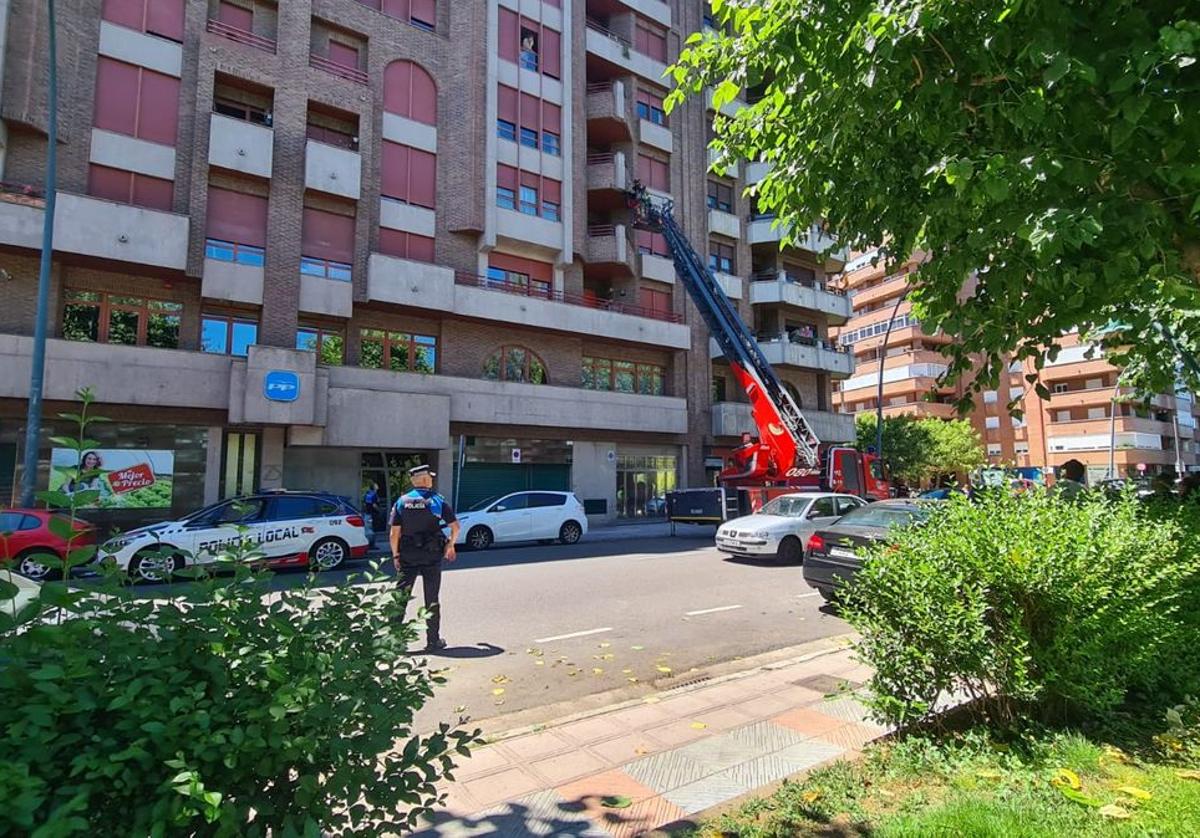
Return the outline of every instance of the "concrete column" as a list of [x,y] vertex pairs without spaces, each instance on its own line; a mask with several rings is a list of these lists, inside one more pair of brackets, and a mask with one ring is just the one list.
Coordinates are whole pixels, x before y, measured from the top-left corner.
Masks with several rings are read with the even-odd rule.
[[435,485],[438,492],[453,504],[457,437],[451,439],[453,444],[450,448],[441,449],[437,452],[434,464],[434,469],[437,475]]
[[260,475],[260,488],[264,490],[283,488],[283,474],[285,427],[269,427],[263,430]]
[[571,490],[583,501],[602,499],[607,501],[607,515],[589,515],[589,524],[593,525],[611,522],[616,519],[616,442],[588,442],[575,440],[572,446]]
[[224,465],[222,460],[224,428],[219,425],[208,428],[206,446],[206,460],[204,486],[204,505],[213,504],[220,499],[220,483]]

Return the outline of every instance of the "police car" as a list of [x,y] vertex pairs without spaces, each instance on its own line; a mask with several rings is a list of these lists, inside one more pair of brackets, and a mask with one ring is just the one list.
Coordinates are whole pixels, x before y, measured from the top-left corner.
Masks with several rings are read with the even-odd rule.
[[318,492],[278,492],[266,492],[213,504],[180,519],[132,530],[107,542],[100,550],[101,560],[114,562],[140,580],[159,581],[186,565],[229,561],[236,546],[244,541],[274,567],[308,566],[316,570],[334,570],[350,559],[366,557],[368,546],[363,517],[345,498]]

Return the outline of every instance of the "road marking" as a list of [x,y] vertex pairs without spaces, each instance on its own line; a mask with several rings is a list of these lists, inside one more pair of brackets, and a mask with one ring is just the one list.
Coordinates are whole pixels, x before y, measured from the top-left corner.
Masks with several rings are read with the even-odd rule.
[[820,596],[819,592],[814,591],[814,592],[796,595],[796,598],[800,599]]
[[562,640],[598,634],[612,631],[612,627],[604,627],[595,629],[576,632],[536,639],[533,641],[536,643],[547,643]]
[[731,605],[727,606],[724,606],[686,612],[685,611],[685,616],[695,616],[719,612],[734,610],[742,608],[742,605]]

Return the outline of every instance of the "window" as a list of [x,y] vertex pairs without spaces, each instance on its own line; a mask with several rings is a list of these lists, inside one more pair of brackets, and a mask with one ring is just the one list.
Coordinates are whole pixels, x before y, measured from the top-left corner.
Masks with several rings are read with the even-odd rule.
[[538,148],[538,133],[534,130],[522,127],[520,130],[520,144],[527,147]]
[[434,31],[436,20],[436,0],[358,0],[361,4],[366,5],[391,17],[407,22],[416,27],[428,31]]
[[529,508],[536,508],[565,506],[567,495],[559,493],[542,493],[532,493],[529,497]]
[[636,110],[638,117],[659,125],[666,125],[666,116],[662,98],[645,90],[637,91]]
[[276,521],[296,520],[329,516],[337,513],[339,507],[331,501],[313,497],[295,496],[283,496],[272,499],[268,519]]
[[437,339],[432,336],[364,328],[361,332],[360,367],[374,369],[385,369],[398,372],[413,372],[432,374],[436,371]]
[[672,292],[640,287],[638,297],[639,306],[647,312],[658,314],[669,313],[672,309]]
[[178,42],[183,41],[184,27],[184,0],[104,0],[102,10],[103,19],[135,30],[162,37]]
[[711,396],[714,403],[727,401],[727,384],[725,376],[714,375],[712,379],[711,390]]
[[[1011,425],[1014,429],[1018,429],[1026,427],[1027,423],[1023,417],[1011,416]],[[1100,409],[1103,411],[1103,408]]]
[[514,191],[510,188],[497,186],[497,206],[502,208],[511,210],[515,209],[516,196]]
[[183,306],[179,303],[89,291],[67,290],[63,315],[63,338],[70,340],[167,348],[178,348],[181,317]]
[[846,514],[852,510],[862,506],[863,502],[856,498],[841,496],[836,498],[837,511],[836,514],[840,516]]
[[728,274],[735,274],[734,250],[733,246],[710,240],[709,247],[709,269],[715,272],[722,272]]
[[670,193],[670,177],[669,164],[665,161],[643,154],[638,154],[637,165],[637,179],[648,188],[667,193]]
[[301,274],[349,282],[352,278],[352,264],[354,256],[354,235],[355,221],[354,217],[304,206],[302,219]]
[[517,209],[522,213],[535,216],[539,215],[547,220],[556,222],[560,220],[561,195],[561,185],[559,181],[528,172],[518,170],[503,164],[497,164],[497,206],[506,209]]
[[388,228],[380,228],[379,251],[383,254],[409,260],[430,263],[435,262],[435,242],[434,238]]
[[329,39],[327,57],[331,63],[354,70],[358,70],[360,65],[360,53],[358,47]]
[[503,498],[488,510],[491,512],[506,511],[517,511],[529,508],[530,493],[517,493]]
[[663,235],[646,230],[638,229],[635,234],[637,250],[641,253],[670,258],[670,252]]
[[529,349],[518,346],[505,346],[492,354],[485,361],[482,374],[485,379],[536,384],[548,384],[548,376],[543,360]]
[[733,209],[733,191],[731,186],[716,181],[708,180],[707,206],[711,209],[716,209],[723,212],[732,213]]
[[265,247],[267,223],[267,198],[211,186],[208,193],[206,229],[206,258],[260,267],[265,264]]
[[495,284],[523,290],[527,293],[549,297],[550,293],[550,283],[534,280],[527,274],[493,267],[488,267],[487,276],[490,285]]
[[993,416],[985,417],[985,427],[988,429],[999,429],[999,417]]
[[504,119],[497,119],[497,136],[501,139],[516,142],[516,127],[515,123]]
[[501,6],[499,10],[499,54],[501,58],[518,65],[521,69],[542,74],[557,79],[561,74],[561,36],[559,32]]
[[1072,421],[1071,410],[1060,410],[1055,413],[1055,422],[1068,422]]
[[101,55],[97,63],[93,125],[98,128],[169,146],[176,145],[179,117],[179,79]]
[[663,395],[665,391],[664,382],[664,368],[658,365],[591,357],[584,356],[582,365],[581,384],[584,389],[603,391],[611,391],[649,395]]
[[384,70],[384,111],[430,125],[437,125],[437,92],[432,76],[420,66],[410,61],[398,60],[390,63]]
[[546,153],[555,156],[561,156],[560,137],[556,132],[544,131],[542,137],[542,150]]
[[547,200],[543,200],[542,205],[542,216],[547,220],[556,222],[560,221],[560,204]]
[[585,356],[583,360],[581,382],[583,388],[593,390],[608,391],[613,389],[612,381],[613,361],[606,359],[594,358]]
[[498,87],[498,136],[531,148],[539,148],[546,153],[561,156],[561,108],[557,105],[540,99],[528,93],[524,93],[501,83]]
[[1102,406],[1100,407],[1094,407],[1088,408],[1087,415],[1087,419],[1102,419],[1107,418],[1107,408]]
[[811,518],[822,517],[834,517],[837,513],[833,497],[822,497],[814,500],[808,512],[807,517]]
[[987,446],[987,453],[989,457],[999,457],[1002,453],[1002,446],[998,443],[989,443]]
[[436,155],[419,149],[385,140],[382,144],[381,165],[381,194],[387,198],[434,210],[436,204]]
[[226,25],[240,30],[244,32],[253,32],[253,9],[222,0],[218,5],[217,12],[217,20]]
[[257,342],[258,321],[248,317],[242,316],[205,313],[202,318],[201,341],[201,351],[218,354],[226,354],[243,357],[248,354],[248,348]]
[[547,297],[551,294],[553,274],[553,266],[549,263],[493,252],[489,259],[489,266],[486,273],[488,285],[507,291]]
[[538,211],[539,203],[537,190],[532,187],[522,185],[520,188],[520,212],[530,215],[538,215]]
[[1029,443],[1024,441],[1017,441],[1014,445],[1014,452],[1018,455],[1028,455],[1029,451]]
[[1068,384],[1064,382],[1054,383],[1052,392],[1055,394],[1065,393],[1068,392],[1070,388]]
[[273,123],[269,112],[262,108],[224,97],[214,96],[213,111],[224,116],[269,127]]
[[665,33],[649,26],[638,19],[635,25],[634,40],[634,47],[636,51],[663,63],[667,62],[667,42]]
[[998,397],[998,392],[994,390],[985,390],[983,394],[983,400],[985,404],[996,404]]
[[171,211],[173,203],[173,181],[153,177],[129,171],[93,164],[89,165],[88,194],[107,200],[164,211]]
[[296,348],[300,350],[316,352],[320,363],[331,366],[341,366],[344,362],[344,338],[341,332],[316,326],[302,326],[297,330],[296,343]]

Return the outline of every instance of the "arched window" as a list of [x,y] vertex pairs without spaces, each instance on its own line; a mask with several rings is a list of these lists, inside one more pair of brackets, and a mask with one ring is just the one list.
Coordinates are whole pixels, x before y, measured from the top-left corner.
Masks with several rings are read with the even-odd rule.
[[549,384],[546,366],[539,356],[527,348],[519,346],[504,346],[488,357],[484,363],[483,374],[484,379],[541,384]]
[[783,382],[783,386],[788,393],[792,398],[797,408],[803,409],[802,399],[799,392],[795,386],[788,382]]
[[384,111],[430,125],[437,126],[437,90],[432,76],[420,66],[407,60],[398,60],[390,63],[384,70]]

